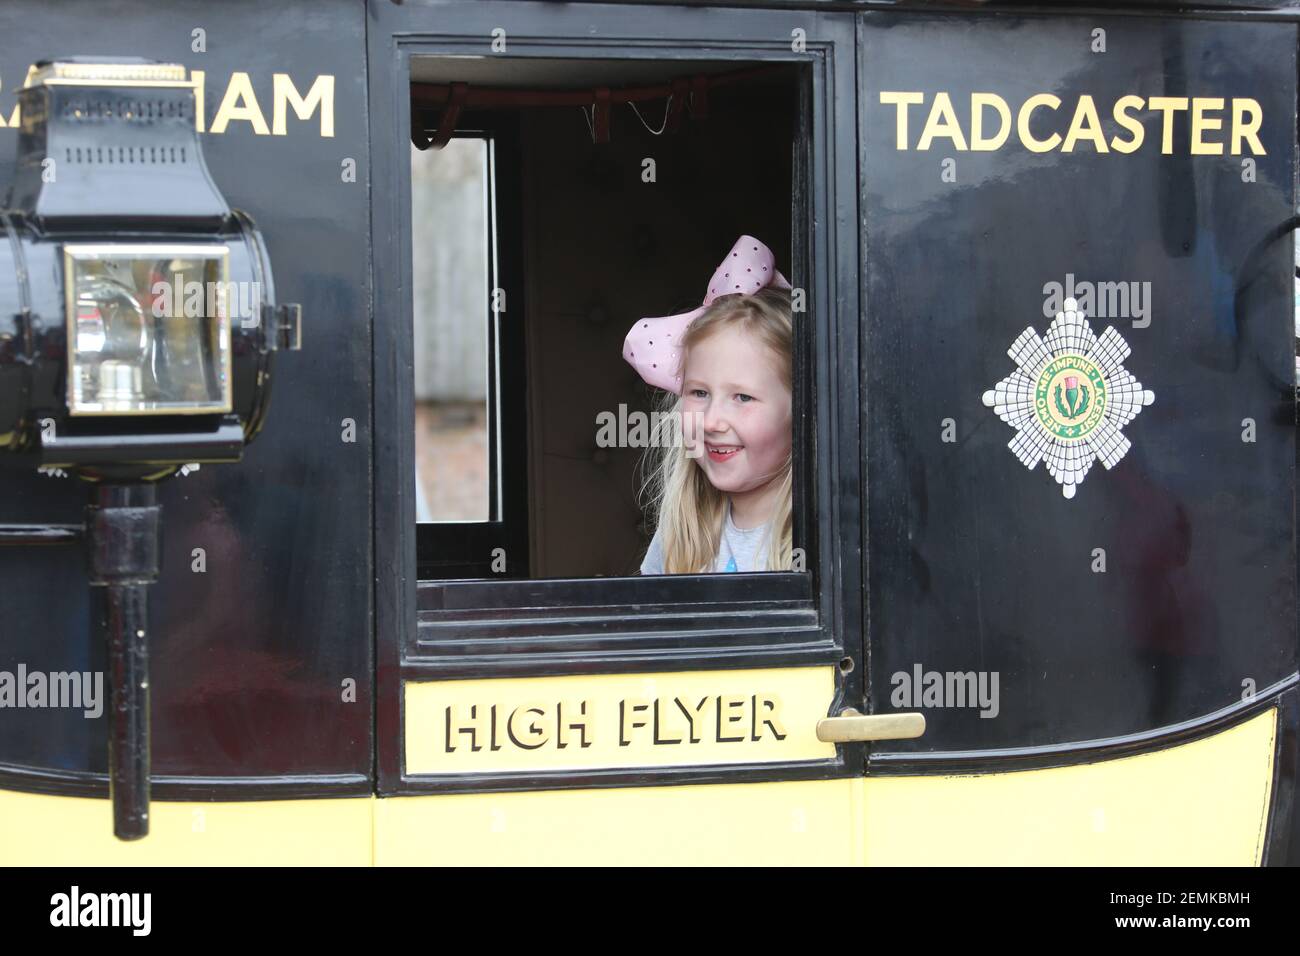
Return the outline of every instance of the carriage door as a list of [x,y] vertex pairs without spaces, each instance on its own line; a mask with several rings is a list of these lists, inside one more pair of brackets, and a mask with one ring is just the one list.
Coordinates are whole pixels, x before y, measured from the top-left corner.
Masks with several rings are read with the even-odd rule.
[[[480,2],[373,4],[369,29],[376,292],[376,498],[379,800],[377,862],[849,860],[856,850],[843,836],[862,750],[818,737],[819,722],[863,705],[854,152],[852,19],[749,11]],[[710,275],[741,234],[763,240],[794,287],[792,564],[771,573],[638,574],[654,526],[643,487],[661,436],[655,395],[622,356],[624,337],[635,321],[699,307]]]
[[866,780],[868,862],[1260,862],[1278,845],[1268,808],[1286,820],[1291,786],[1275,783],[1275,745],[1295,698],[1294,407],[1292,304],[1296,48],[1295,25],[1131,17],[896,16],[871,13],[859,18],[865,308],[863,313],[872,710],[921,710],[928,726],[922,738],[874,744]]

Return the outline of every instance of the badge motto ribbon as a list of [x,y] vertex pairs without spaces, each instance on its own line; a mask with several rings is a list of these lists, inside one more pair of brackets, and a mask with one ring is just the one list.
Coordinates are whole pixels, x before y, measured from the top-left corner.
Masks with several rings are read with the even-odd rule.
[[982,396],[982,402],[1017,431],[1007,446],[1030,471],[1042,460],[1067,499],[1073,498],[1096,459],[1110,470],[1126,455],[1132,444],[1120,430],[1154,401],[1154,392],[1147,390],[1122,365],[1132,350],[1113,326],[1097,338],[1074,298],[1068,298],[1042,338],[1031,325],[1023,330],[1007,352],[1019,367]]

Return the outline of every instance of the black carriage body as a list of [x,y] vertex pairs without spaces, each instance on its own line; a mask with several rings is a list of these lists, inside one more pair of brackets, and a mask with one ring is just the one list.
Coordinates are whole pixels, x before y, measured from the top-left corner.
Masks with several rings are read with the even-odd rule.
[[[978,7],[821,2],[702,4],[285,0],[272,16],[263,4],[89,0],[53,5],[16,0],[0,10],[0,118],[8,120],[32,54],[145,54],[202,72],[206,163],[225,197],[255,217],[276,265],[277,295],[303,304],[304,361],[277,367],[276,404],[240,466],[206,468],[159,488],[168,528],[155,607],[153,730],[156,798],[241,799],[1000,771],[1061,765],[1147,751],[1213,733],[1275,705],[1281,708],[1268,861],[1292,858],[1297,725],[1294,328],[1297,18],[1293,11],[1219,2],[1213,10]],[[662,580],[654,602],[629,578],[438,581],[418,557],[413,484],[410,221],[411,61],[420,57],[485,56],[496,27],[506,29],[509,57],[779,64],[798,77],[779,114],[793,123],[793,150],[778,162],[794,181],[789,234],[774,244],[810,297],[807,337],[797,346],[796,393],[805,401],[797,528],[811,558],[807,576]],[[887,712],[898,675],[920,670],[998,672],[1005,701],[998,720],[939,709],[920,739],[848,745],[817,766],[754,765],[428,777],[405,768],[403,681],[793,666],[836,666],[835,706]],[[681,179],[670,203],[635,191],[636,168],[621,169],[587,139],[573,163],[553,160],[551,188],[501,196],[516,214],[502,229],[531,317],[574,307],[571,285],[626,310],[647,249],[676,296],[694,296],[708,248],[747,229],[744,202],[719,200],[720,222],[699,223],[707,190]],[[1122,430],[1131,447],[1111,468],[1097,461],[1069,499],[1042,463],[1029,470],[1007,446],[1016,433],[981,399],[1017,367],[1007,351],[1028,326],[1045,336],[1056,312],[1055,302],[1123,284],[1149,311],[1092,317],[1095,335],[1112,325],[1130,350],[1123,365],[1154,397]],[[0,550],[7,613],[0,625],[0,669],[103,670],[76,549]],[[68,794],[105,793],[105,725],[70,712],[11,710],[0,723],[0,787]],[[77,522],[82,498],[67,479],[0,470],[0,522]],[[1129,135],[1111,109],[1123,96],[1188,98],[1165,147],[1159,114],[1131,152],[1108,147]],[[1013,112],[1005,142],[972,150],[973,94],[996,94]],[[1223,153],[1194,153],[1187,121],[1195,99],[1223,99],[1224,127],[1202,131]],[[938,96],[947,97],[959,133],[919,141]],[[1254,102],[1263,122],[1233,150],[1233,100]],[[1085,127],[1063,151],[1082,96],[1101,111],[1098,137]],[[1046,93],[1060,104],[1032,113],[1033,150],[1015,123],[1027,100]],[[301,94],[324,77],[321,101],[300,117],[279,76]],[[547,147],[540,124],[522,124],[520,163]],[[13,177],[11,129],[0,129],[0,183]],[[628,158],[653,139],[616,119]]]
[[[136,55],[183,64],[205,75],[203,147],[211,177],[232,208],[272,219],[258,224],[276,266],[277,293],[328,320],[318,325],[314,364],[279,363],[271,389],[300,396],[277,410],[238,465],[212,465],[159,486],[166,523],[162,570],[151,603],[156,640],[151,648],[154,795],[163,801],[178,794],[270,796],[286,792],[363,793],[370,790],[371,575],[369,270],[366,184],[341,182],[338,164],[348,156],[365,169],[367,149],[363,10],[357,4],[288,4],[273,18],[255,3],[214,14],[210,5],[130,3],[8,6],[1,14],[0,94],[5,100],[0,182],[11,183],[17,131],[7,126],[29,67],[35,59],[67,55]],[[0,547],[8,613],[3,626],[6,665],[62,671],[103,671],[105,650],[93,636],[84,557],[76,547],[31,550]],[[0,763],[6,786],[69,793],[104,793],[107,721],[61,720],[60,711],[12,710],[0,724]],[[37,474],[30,465],[4,471],[0,522],[80,522],[84,493],[75,480]],[[321,115],[274,135],[272,83],[280,72],[308,88],[318,75],[338,76],[331,98],[336,127],[323,136]],[[246,121],[212,134],[212,121],[231,80],[243,76],[266,105],[266,136]],[[48,322],[38,338],[49,349],[62,343],[62,305],[40,303]],[[360,687],[356,706],[336,710],[341,683],[351,677]],[[192,53],[189,20],[210,33],[210,53]],[[358,442],[341,443],[344,418],[357,422]],[[61,379],[41,385],[53,398],[63,386]],[[247,258],[242,244],[230,243],[235,256]],[[52,256],[31,264],[53,268]]]

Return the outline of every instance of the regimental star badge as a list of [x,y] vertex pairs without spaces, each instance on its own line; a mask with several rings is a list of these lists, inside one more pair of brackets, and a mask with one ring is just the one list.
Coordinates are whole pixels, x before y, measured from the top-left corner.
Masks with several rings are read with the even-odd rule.
[[1120,430],[1154,399],[1154,392],[1147,390],[1122,366],[1131,349],[1113,326],[1097,338],[1073,298],[1069,297],[1042,339],[1031,325],[1019,335],[1007,353],[1019,367],[983,396],[983,403],[1017,431],[1007,447],[1031,470],[1042,460],[1067,499],[1072,498],[1097,458],[1109,469],[1117,465],[1132,445]]

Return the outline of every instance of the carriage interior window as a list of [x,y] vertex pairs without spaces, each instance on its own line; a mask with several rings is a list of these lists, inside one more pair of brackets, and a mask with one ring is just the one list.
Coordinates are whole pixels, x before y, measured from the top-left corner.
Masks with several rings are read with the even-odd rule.
[[[801,457],[807,410],[799,338],[808,324],[799,299],[807,265],[791,260],[804,246],[796,182],[800,71],[797,65],[684,60],[518,59],[418,56],[411,58],[411,222],[418,567],[421,579],[626,577],[653,573],[806,570],[801,559],[788,563],[800,529],[780,504],[805,493]],[[685,335],[681,316],[703,308],[707,296],[715,301],[681,350],[652,344],[657,333]],[[658,371],[660,359],[687,376],[680,385]],[[709,559],[690,572],[681,563],[708,551]]]
[[482,135],[451,139],[443,149],[412,152],[412,188],[420,214],[411,220],[417,267],[413,273],[417,473],[416,498],[418,522],[486,522],[497,516],[499,500],[492,473],[495,451],[488,411],[497,412],[495,394],[489,396],[489,382],[494,386],[495,314],[489,307],[495,277],[491,222],[492,140]]

